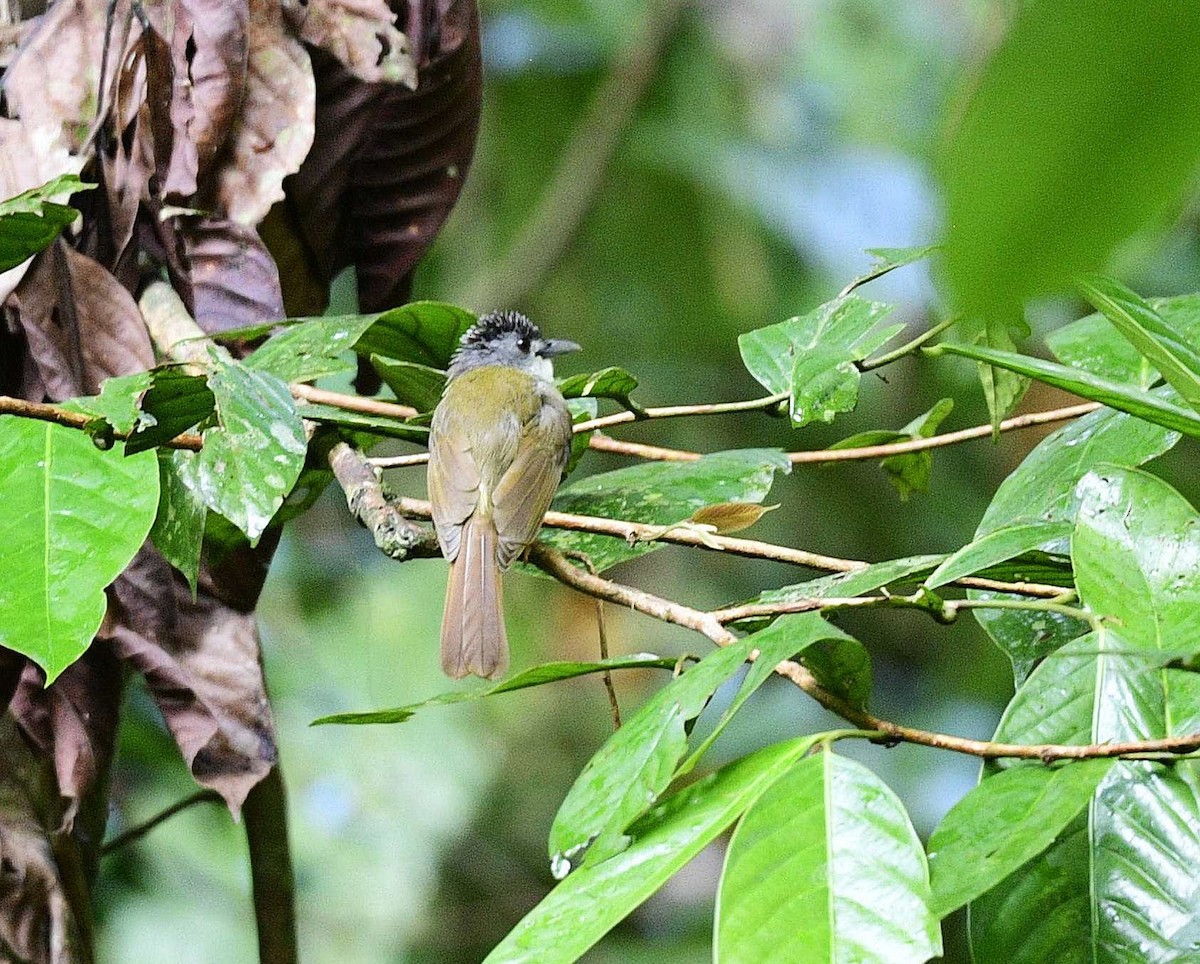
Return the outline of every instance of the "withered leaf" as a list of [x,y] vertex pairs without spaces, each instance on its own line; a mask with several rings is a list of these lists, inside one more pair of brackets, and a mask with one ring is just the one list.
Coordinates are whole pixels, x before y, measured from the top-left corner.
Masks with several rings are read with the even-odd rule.
[[203,218],[182,227],[181,232],[190,266],[195,320],[205,332],[213,333],[282,318],[284,314],[278,268],[254,228],[218,218]]
[[717,533],[728,533],[735,532],[748,528],[760,519],[763,514],[779,507],[776,505],[766,506],[750,502],[726,502],[702,507],[691,516],[690,521],[700,525],[712,526]]
[[274,203],[283,198],[282,180],[299,169],[313,141],[316,89],[309,57],[300,41],[287,31],[279,3],[274,0],[250,0],[248,68],[244,95],[228,146],[229,155],[216,172],[216,201],[219,212],[239,225],[256,226]]
[[417,87],[417,72],[407,37],[396,26],[396,15],[384,0],[284,0],[285,14],[303,41],[330,53],[357,77],[368,82],[402,83],[409,88]]

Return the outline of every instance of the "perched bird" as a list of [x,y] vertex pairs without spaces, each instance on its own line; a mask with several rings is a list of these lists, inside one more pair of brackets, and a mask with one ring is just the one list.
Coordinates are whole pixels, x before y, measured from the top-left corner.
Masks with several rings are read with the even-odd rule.
[[433,519],[442,553],[451,562],[441,636],[441,659],[444,672],[455,679],[470,673],[491,679],[504,673],[508,664],[508,645],[502,613],[501,574],[535,539],[568,460],[573,423],[563,397],[553,382],[552,357],[580,349],[574,342],[546,338],[524,315],[509,311],[486,315],[464,334],[449,367],[447,387],[433,415],[427,480]]

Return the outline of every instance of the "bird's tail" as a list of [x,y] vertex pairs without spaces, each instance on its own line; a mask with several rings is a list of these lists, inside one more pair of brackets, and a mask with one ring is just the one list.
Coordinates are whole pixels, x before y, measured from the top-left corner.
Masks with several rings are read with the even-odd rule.
[[457,558],[451,562],[441,636],[441,666],[447,675],[457,679],[469,674],[492,678],[502,675],[508,667],[508,646],[503,616],[501,576],[496,556],[498,536],[494,521],[489,517],[471,516],[464,525]]

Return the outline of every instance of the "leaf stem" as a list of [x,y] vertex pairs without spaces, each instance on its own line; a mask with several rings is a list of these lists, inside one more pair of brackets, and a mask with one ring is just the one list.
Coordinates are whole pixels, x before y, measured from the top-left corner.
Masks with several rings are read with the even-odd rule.
[[121,833],[103,844],[100,853],[105,856],[140,839],[169,819],[197,804],[206,803],[224,803],[224,799],[216,790],[207,789],[196,792],[174,803],[144,822]]
[[862,362],[858,366],[860,371],[868,371],[882,367],[916,351],[928,341],[953,325],[960,319],[955,315],[936,324],[915,338],[893,350]]

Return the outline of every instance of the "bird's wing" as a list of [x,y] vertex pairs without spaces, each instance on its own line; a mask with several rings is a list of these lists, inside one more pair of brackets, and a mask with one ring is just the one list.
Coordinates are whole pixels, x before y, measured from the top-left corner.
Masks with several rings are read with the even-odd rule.
[[569,455],[572,430],[571,416],[562,399],[556,393],[544,395],[538,413],[525,425],[515,458],[498,483],[492,495],[493,513],[498,534],[497,561],[505,569],[535,539],[558,484]]
[[433,508],[433,519],[438,539],[444,556],[452,562],[458,555],[463,525],[475,510],[479,500],[481,479],[478,466],[471,452],[469,439],[462,433],[446,431],[444,410],[439,408],[435,413],[430,435],[430,456],[427,475],[429,495]]

